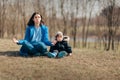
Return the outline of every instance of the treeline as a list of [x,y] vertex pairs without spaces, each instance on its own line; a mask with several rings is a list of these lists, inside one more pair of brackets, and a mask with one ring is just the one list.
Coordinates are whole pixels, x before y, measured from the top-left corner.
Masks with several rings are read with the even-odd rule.
[[91,38],[94,43],[95,44],[92,44],[94,48],[103,48],[106,50],[111,50],[109,49],[115,50],[113,49],[118,49],[119,45],[119,40],[120,32],[119,34],[120,18],[120,11],[119,2],[118,4],[117,0],[43,0],[1,0],[0,3],[0,38],[13,38],[11,37],[16,36],[19,38],[23,38],[26,27],[26,25],[33,12],[36,11],[40,12],[44,19],[45,23],[49,28],[49,34],[51,39],[55,34],[57,31],[61,31],[65,34],[63,35],[69,35],[71,39],[73,47],[84,47],[82,48],[90,47],[89,43],[90,41]]

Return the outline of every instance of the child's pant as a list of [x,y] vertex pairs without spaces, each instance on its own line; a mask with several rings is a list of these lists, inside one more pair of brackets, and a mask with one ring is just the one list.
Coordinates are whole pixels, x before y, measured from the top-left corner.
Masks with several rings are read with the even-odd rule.
[[55,52],[51,53],[53,52],[50,52],[46,55],[50,58],[56,58],[54,57],[58,58],[62,58],[67,55],[67,52],[65,51],[61,51],[57,53]]

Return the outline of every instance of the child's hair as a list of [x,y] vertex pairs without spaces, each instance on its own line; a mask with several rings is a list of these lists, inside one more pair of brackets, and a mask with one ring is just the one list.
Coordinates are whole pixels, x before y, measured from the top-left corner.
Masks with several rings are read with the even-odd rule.
[[34,26],[34,22],[33,19],[36,14],[39,14],[41,17],[41,21],[40,25],[43,24],[44,24],[43,18],[40,14],[39,12],[34,12],[29,20],[27,24],[29,26]]
[[63,33],[60,31],[58,31],[55,36],[55,39],[56,41],[58,36],[62,36],[63,37],[63,41],[65,41],[69,42],[70,38],[69,36],[63,36]]
[[58,36],[62,36],[63,38],[63,33],[60,31],[58,31],[55,36],[56,41]]

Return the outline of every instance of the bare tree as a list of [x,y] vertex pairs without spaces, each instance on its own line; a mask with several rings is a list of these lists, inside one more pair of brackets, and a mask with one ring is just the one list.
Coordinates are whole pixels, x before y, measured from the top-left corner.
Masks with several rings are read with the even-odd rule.
[[0,28],[0,38],[2,38],[2,32],[3,34],[2,29],[2,9],[3,11],[2,6],[2,2],[0,2],[0,25],[1,23]]
[[81,3],[82,7],[82,11],[81,9],[82,13],[82,27],[83,25],[82,30],[82,46],[83,48],[86,47],[85,39],[86,27],[87,13],[86,15],[87,11],[87,5],[86,7],[87,3],[85,0],[84,0],[81,2],[82,4]]
[[77,42],[76,44],[77,36],[77,32],[78,24],[77,26],[78,21],[77,14],[78,16],[79,8],[79,0],[74,1],[76,2],[71,1],[71,9],[74,10],[75,10],[75,12],[71,12],[71,24],[72,28],[73,42],[73,47],[76,47]]
[[90,5],[89,6],[89,15],[86,27],[87,27],[86,29],[85,42],[85,46],[87,44],[87,40],[88,36],[90,23],[93,10],[94,6],[96,2],[96,0],[87,0],[86,4]]
[[65,12],[64,6],[65,0],[61,0],[60,3],[61,14],[63,18],[63,32],[66,36],[67,32],[67,19],[68,21],[67,14]]
[[2,7],[1,12],[1,22],[0,33],[1,31],[0,37],[3,38],[4,37],[5,29],[5,21],[6,15],[5,17],[6,13],[6,2],[8,1],[5,0],[0,1],[2,2],[2,6],[1,9]]
[[106,17],[107,21],[108,33],[108,41],[106,50],[110,50],[111,45],[113,50],[114,50],[114,35],[113,31],[114,33],[113,27],[114,29],[113,23],[114,19],[113,21],[113,16],[115,4],[115,0],[109,0],[111,1],[107,2],[109,4],[107,8],[102,11],[103,12],[102,15]]

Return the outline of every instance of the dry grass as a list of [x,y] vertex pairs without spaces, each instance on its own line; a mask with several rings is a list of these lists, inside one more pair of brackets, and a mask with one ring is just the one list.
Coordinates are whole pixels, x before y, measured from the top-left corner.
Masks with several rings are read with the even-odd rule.
[[3,39],[1,39],[0,42],[0,80],[120,80],[120,56],[119,52],[115,52],[111,51],[108,52],[99,50],[78,49],[74,49],[73,51],[73,55],[71,56],[60,59],[52,59],[45,57],[39,57],[27,58],[19,57],[18,55],[18,51],[20,47],[14,44],[13,44],[11,40]]

